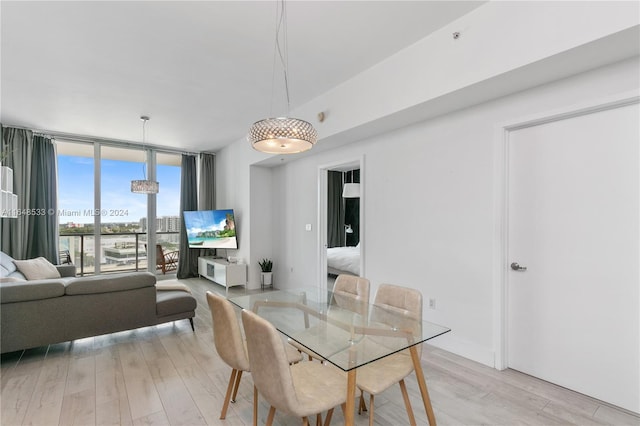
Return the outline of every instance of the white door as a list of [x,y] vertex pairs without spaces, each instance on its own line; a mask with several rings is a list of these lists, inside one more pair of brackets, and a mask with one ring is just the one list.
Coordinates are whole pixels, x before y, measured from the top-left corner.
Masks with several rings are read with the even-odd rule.
[[[509,367],[636,412],[640,412],[640,310],[639,241],[640,237],[639,202],[639,107],[635,104],[586,114],[512,131],[508,140],[509,161],[508,190],[508,275],[507,358]],[[514,270],[512,262],[526,269]]]

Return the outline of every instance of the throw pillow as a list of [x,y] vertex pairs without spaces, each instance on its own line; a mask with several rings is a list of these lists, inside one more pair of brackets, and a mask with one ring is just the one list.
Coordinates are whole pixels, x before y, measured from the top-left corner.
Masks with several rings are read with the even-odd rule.
[[38,258],[26,260],[14,260],[14,262],[19,271],[29,280],[47,279],[54,278],[60,278],[60,275],[56,267],[43,257],[38,257]]

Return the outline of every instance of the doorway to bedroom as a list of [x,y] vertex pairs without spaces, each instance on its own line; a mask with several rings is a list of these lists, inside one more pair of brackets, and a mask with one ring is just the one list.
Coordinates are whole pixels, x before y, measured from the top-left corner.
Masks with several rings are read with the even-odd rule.
[[363,262],[362,247],[363,228],[362,196],[362,161],[360,159],[344,163],[327,166],[320,168],[319,220],[320,226],[320,282],[322,287],[324,283],[327,289],[331,290],[336,277],[341,274],[362,275]]

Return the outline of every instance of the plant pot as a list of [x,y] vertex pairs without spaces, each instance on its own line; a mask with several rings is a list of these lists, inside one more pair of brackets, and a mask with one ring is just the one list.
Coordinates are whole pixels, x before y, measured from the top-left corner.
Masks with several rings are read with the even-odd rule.
[[272,272],[261,272],[261,284],[263,287],[266,286],[271,286],[272,284]]

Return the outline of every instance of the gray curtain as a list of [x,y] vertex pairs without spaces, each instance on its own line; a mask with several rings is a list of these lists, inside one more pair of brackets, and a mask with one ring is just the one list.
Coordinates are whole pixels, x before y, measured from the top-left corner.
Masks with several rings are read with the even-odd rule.
[[197,269],[197,259],[200,251],[189,249],[183,213],[185,211],[198,210],[197,191],[197,180],[196,157],[192,155],[182,154],[181,173],[180,213],[182,221],[180,236],[180,246],[179,263],[177,273],[177,279],[183,279],[198,276]]
[[[17,259],[26,259],[43,256],[53,263],[58,263],[58,230],[56,217],[57,205],[57,177],[55,148],[51,139],[40,136],[34,136],[30,130],[2,127],[1,151],[3,155],[3,165],[13,168],[13,191],[18,197],[19,214],[17,218],[4,218],[0,220],[1,250]],[[33,214],[26,214],[27,210]]]
[[[199,186],[199,196],[198,198],[199,210],[213,210],[216,208],[215,191],[215,155],[212,154],[200,153]],[[216,256],[217,253],[216,249],[203,249],[198,251],[200,256]]]
[[199,210],[211,210],[215,209],[215,155],[211,154],[204,154],[200,154],[200,168],[199,191]]
[[344,246],[345,241],[344,222],[344,202],[342,197],[343,179],[343,173],[336,171],[328,171],[328,197],[327,228],[328,232],[327,239],[328,247],[339,247]]

